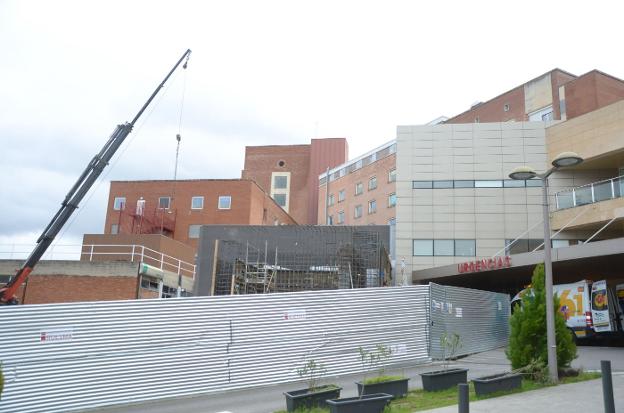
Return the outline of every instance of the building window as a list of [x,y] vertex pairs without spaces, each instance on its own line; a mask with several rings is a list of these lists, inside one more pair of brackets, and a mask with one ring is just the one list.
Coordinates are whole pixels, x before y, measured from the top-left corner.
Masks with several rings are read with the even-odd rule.
[[455,240],[455,251],[454,256],[465,256],[472,257],[476,256],[476,240],[461,240],[457,239],[459,240]]
[[343,189],[338,192],[338,202],[341,202],[345,200],[345,190]]
[[392,169],[388,174],[388,182],[395,182],[396,180],[396,169]]
[[474,122],[475,123],[480,123],[480,119],[479,117],[475,117]]
[[152,291],[159,291],[159,285],[158,281],[152,280],[148,278],[141,278],[141,288],[146,289]]
[[525,181],[526,185],[526,187],[541,187],[542,185],[542,180],[540,179],[530,179],[532,180],[527,180]]
[[478,188],[499,188],[503,187],[502,180],[483,180],[481,181],[475,181],[475,187]]
[[362,215],[362,205],[356,205],[354,209],[354,218],[360,218]]
[[433,187],[434,189],[438,189],[453,188],[453,181],[449,180],[443,180],[439,181],[433,181]]
[[118,234],[119,227],[118,224],[112,224],[111,227],[111,234],[115,235]]
[[433,256],[433,240],[413,240],[413,256]]
[[169,209],[170,207],[171,198],[169,197],[159,197],[159,208],[162,209]]
[[363,193],[363,184],[360,182],[359,182],[355,184],[355,195],[359,195]]
[[327,205],[330,206],[334,205],[334,194],[330,194],[327,199]]
[[376,212],[376,200],[372,200],[368,202],[368,214],[372,214]]
[[431,181],[412,181],[412,185],[413,189],[431,189],[433,186],[433,182]]
[[506,188],[512,188],[525,187],[525,181],[523,180],[504,180],[503,182],[503,186]]
[[339,211],[338,214],[337,219],[337,223],[339,224],[343,224],[344,222],[344,211]]
[[288,176],[282,175],[274,175],[274,188],[277,189],[286,189],[288,186]]
[[188,238],[191,239],[195,239],[199,238],[200,230],[201,225],[193,224],[194,225],[189,225],[188,232]]
[[388,221],[388,225],[392,226],[395,225],[396,225],[396,218],[390,218]]
[[368,191],[373,190],[377,188],[377,179],[376,177],[372,177],[369,179],[368,186]]
[[114,202],[113,209],[116,210],[120,210],[125,209],[126,198],[124,197],[115,197]]
[[274,194],[273,197],[277,204],[281,206],[283,208],[285,207],[287,203],[287,199],[286,194]]
[[191,209],[203,209],[204,201],[204,197],[202,196],[193,196],[191,200]]
[[508,112],[510,110],[510,106],[509,104],[505,104],[503,110],[504,108],[504,112]]
[[231,209],[231,196],[219,196],[218,201],[218,209],[228,210]]
[[413,240],[413,256],[461,256],[472,257],[476,256],[476,240],[472,239],[443,239],[439,240]]
[[388,196],[388,207],[395,207],[396,205],[396,194],[393,193]]
[[455,181],[454,182],[454,188],[474,188],[475,186],[475,181],[471,180],[457,180]]
[[331,215],[327,216],[327,225],[333,225],[333,217],[334,216]]

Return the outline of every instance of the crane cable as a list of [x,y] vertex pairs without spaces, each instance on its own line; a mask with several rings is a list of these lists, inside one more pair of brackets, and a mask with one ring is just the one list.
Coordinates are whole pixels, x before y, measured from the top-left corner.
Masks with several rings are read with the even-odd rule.
[[[162,92],[159,96],[157,96],[148,112],[134,129],[134,133],[131,133],[126,140],[126,145],[123,145],[118,153],[111,162],[109,167],[105,169],[95,186],[89,191],[89,194],[82,204],[82,208],[78,208],[68,223],[64,227],[61,233],[57,236],[50,249],[51,249],[50,253],[51,255],[53,246],[59,246],[58,242],[61,240],[77,219],[88,204],[91,199],[108,176],[112,172],[119,161],[139,134],[158,106],[159,106],[170,87],[175,83],[175,80],[179,72],[177,70],[173,75],[171,81],[166,83]],[[188,56],[183,68],[186,69],[188,61]]]
[[180,105],[179,117],[178,124],[178,132],[176,136],[176,142],[177,140],[175,159],[174,171],[172,187],[171,200],[171,204],[173,205],[175,198],[175,193],[177,177],[178,161],[179,157],[179,153],[181,138],[181,132],[183,113],[185,98],[187,75],[186,68],[187,70],[188,62],[190,55],[188,55],[185,62],[183,66],[184,75],[181,100]]

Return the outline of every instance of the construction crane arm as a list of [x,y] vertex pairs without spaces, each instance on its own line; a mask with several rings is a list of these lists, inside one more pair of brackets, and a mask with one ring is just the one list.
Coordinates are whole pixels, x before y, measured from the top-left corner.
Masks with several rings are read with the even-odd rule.
[[[90,162],[66,196],[62,203],[60,208],[46,227],[37,241],[34,249],[16,274],[4,287],[0,288],[0,304],[17,304],[16,292],[25,281],[60,231],[77,208],[84,197],[93,185],[120,146],[133,129],[135,123],[153,100],[169,78],[183,61],[189,58],[191,52],[189,48],[182,56],[149,98],[130,123],[118,125],[102,149]],[[185,61],[184,69],[187,63]]]

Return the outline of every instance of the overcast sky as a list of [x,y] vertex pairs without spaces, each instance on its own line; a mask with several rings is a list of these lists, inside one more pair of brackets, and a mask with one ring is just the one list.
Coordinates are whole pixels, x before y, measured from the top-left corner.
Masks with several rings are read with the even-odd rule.
[[[238,178],[243,165],[245,145],[304,144],[314,137],[347,137],[352,158],[394,138],[398,124],[422,124],[442,115],[452,116],[465,110],[475,101],[484,101],[557,67],[579,75],[595,68],[624,78],[624,60],[621,53],[623,2],[527,1],[518,2],[424,1],[231,1],[14,1],[0,0],[0,201],[0,259],[8,244],[34,242],[93,155],[97,153],[117,124],[130,121],[160,81],[187,48],[194,50],[187,71],[179,71],[130,136],[58,243],[79,244],[83,233],[102,233],[110,180],[172,179],[174,170],[176,134],[181,125],[180,178]],[[179,124],[183,96],[182,120]]]

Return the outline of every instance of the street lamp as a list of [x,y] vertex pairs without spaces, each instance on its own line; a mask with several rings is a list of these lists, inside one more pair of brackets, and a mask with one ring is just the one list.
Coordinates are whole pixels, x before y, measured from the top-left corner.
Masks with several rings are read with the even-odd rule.
[[560,168],[574,166],[583,162],[583,158],[573,152],[565,152],[558,155],[552,162],[553,167],[541,174],[537,173],[533,168],[526,166],[516,167],[509,175],[510,178],[516,180],[526,180],[536,178],[542,179],[543,207],[544,246],[545,287],[546,301],[547,343],[547,348],[549,375],[552,382],[558,382],[558,375],[556,349],[555,322],[553,300],[553,284],[550,231],[548,197],[548,178],[552,173]]

